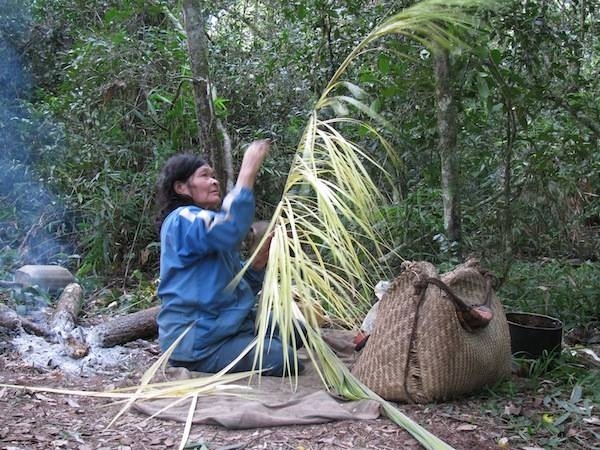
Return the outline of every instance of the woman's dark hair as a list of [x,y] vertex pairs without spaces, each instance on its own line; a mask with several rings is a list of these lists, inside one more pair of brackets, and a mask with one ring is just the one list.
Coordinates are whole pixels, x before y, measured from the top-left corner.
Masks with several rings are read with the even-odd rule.
[[157,185],[157,203],[159,211],[156,221],[156,226],[159,233],[164,220],[170,212],[181,206],[193,205],[194,203],[191,197],[177,193],[174,186],[177,181],[185,182],[198,168],[209,163],[204,158],[190,153],[182,153],[170,157],[165,164],[159,175]]

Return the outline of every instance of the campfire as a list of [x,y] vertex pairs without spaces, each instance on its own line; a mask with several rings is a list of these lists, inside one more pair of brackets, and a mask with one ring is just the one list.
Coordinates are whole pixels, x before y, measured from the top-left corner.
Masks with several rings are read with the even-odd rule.
[[96,325],[85,327],[79,323],[79,317],[84,301],[84,290],[76,281],[72,273],[64,267],[53,265],[25,265],[15,272],[13,281],[0,281],[0,287],[16,289],[35,288],[57,298],[53,308],[42,307],[34,311],[20,311],[0,303],[0,326],[18,333],[11,342],[26,362],[40,369],[52,369],[59,368],[67,372],[78,374],[126,365],[134,349],[122,346],[134,340],[152,338],[157,334],[156,317],[159,306],[129,314],[111,318]]

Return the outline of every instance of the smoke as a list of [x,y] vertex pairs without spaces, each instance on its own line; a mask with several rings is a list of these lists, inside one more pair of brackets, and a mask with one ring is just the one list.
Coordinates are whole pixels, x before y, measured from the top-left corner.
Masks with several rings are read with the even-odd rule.
[[24,55],[29,42],[32,23],[26,2],[19,0],[4,0],[0,8],[0,174],[0,265],[6,266],[7,259],[28,263],[50,262],[68,249],[58,242],[56,232],[64,212],[56,195],[52,194],[39,171],[40,156],[48,147],[48,121],[34,116],[32,109],[34,86],[28,66],[28,62]]

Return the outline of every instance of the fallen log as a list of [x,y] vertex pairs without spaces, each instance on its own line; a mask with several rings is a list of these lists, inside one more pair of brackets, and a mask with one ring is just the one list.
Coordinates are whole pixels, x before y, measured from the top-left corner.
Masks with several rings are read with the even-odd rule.
[[158,328],[156,318],[161,306],[157,306],[126,315],[113,318],[103,323],[94,326],[88,335],[87,340],[90,344],[102,347],[111,347],[129,342],[138,339],[147,339],[155,337],[158,332]]
[[1,326],[13,331],[20,331],[22,330],[28,333],[43,337],[48,337],[51,333],[48,328],[38,324],[26,318],[21,316],[15,311],[5,305],[0,304],[0,326]]
[[85,336],[81,329],[76,327],[77,322],[81,309],[81,305],[83,297],[83,289],[78,283],[69,283],[62,291],[56,304],[55,309],[49,320],[50,335],[49,339],[61,345],[65,354],[74,359],[80,359],[86,356],[89,352],[90,346],[85,340]]
[[63,290],[58,300],[54,311],[50,319],[49,324],[50,330],[57,334],[65,334],[69,333],[75,328],[77,320],[81,310],[81,303],[83,296],[83,289],[78,283],[69,283]]

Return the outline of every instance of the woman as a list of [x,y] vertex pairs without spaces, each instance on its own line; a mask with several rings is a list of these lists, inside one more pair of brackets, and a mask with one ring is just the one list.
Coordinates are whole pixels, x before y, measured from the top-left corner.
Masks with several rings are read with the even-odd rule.
[[[170,365],[185,367],[189,370],[216,373],[235,360],[255,337],[253,309],[256,295],[261,288],[268,256],[268,243],[261,250],[242,280],[233,287],[229,284],[243,265],[239,255],[239,246],[252,225],[255,206],[253,188],[257,173],[270,148],[269,141],[261,140],[252,143],[245,153],[235,187],[224,199],[222,205],[219,183],[214,177],[214,171],[202,158],[189,154],[175,155],[168,160],[159,177],[160,233],[161,244],[159,296],[163,304],[157,318],[160,346],[164,352],[185,332],[183,337],[170,356]],[[264,375],[282,376],[284,372],[283,346],[279,337],[275,335],[269,344],[265,342],[262,367]],[[252,370],[255,354],[252,350],[236,364],[232,371]],[[298,362],[299,372],[303,369]]]

